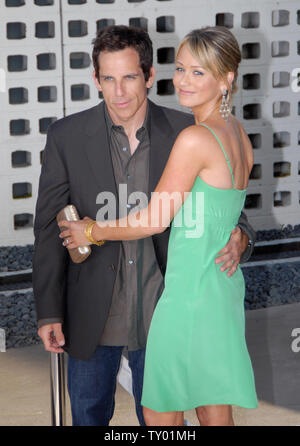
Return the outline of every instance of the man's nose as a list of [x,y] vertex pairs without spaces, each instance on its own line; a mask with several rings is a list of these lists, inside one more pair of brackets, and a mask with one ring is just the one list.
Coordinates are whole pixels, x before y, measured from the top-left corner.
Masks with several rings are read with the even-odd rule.
[[115,86],[115,95],[119,97],[124,95],[124,87],[122,81],[116,81]]

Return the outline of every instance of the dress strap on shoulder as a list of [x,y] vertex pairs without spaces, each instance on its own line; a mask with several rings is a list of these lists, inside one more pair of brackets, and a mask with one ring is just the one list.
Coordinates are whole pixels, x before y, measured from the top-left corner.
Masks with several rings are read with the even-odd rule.
[[234,178],[232,168],[229,159],[223,146],[218,137],[212,129],[208,126],[205,124],[201,123],[197,125],[200,125],[206,127],[215,137],[219,144],[221,148],[227,162],[230,172],[232,180],[233,188],[235,188]]

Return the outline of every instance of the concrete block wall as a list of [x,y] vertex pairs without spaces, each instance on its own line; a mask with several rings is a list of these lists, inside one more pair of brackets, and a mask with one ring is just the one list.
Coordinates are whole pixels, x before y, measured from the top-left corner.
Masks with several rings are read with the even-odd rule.
[[[39,6],[33,1],[11,1],[3,0],[0,4],[0,67],[6,71],[6,85],[5,92],[0,93],[0,177],[1,181],[0,196],[1,209],[0,228],[0,246],[11,245],[23,245],[33,243],[33,232],[32,228],[41,164],[41,154],[45,143],[48,118],[57,119],[63,116],[62,73],[62,52],[59,2],[55,1],[51,6]],[[19,3],[25,3],[19,6],[8,6]]]
[[144,27],[149,31],[154,47],[154,62],[157,72],[156,82],[149,97],[160,104],[180,109],[172,85],[174,66],[174,53],[179,42],[191,29],[207,25],[225,25],[236,35],[243,53],[238,82],[239,90],[234,99],[234,111],[245,127],[253,143],[255,156],[255,164],[250,181],[245,210],[256,229],[278,228],[285,224],[298,224],[300,212],[300,158],[299,154],[300,136],[299,116],[300,112],[299,80],[300,64],[300,5],[298,0],[229,0],[225,3],[221,0],[78,0],[3,0],[0,4],[0,70],[5,72],[5,92],[0,87],[0,200],[1,208],[0,231],[0,245],[22,245],[33,242],[32,224],[41,164],[41,153],[44,147],[47,127],[51,121],[97,104],[100,100],[92,79],[92,65],[91,61],[92,41],[98,28],[110,24],[132,24]]

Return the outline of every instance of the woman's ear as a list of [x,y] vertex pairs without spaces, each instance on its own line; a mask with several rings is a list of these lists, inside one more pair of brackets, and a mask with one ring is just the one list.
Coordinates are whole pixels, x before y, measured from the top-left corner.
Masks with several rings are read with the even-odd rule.
[[227,80],[229,85],[231,86],[234,80],[235,74],[234,76],[234,72],[228,72],[227,75]]
[[[223,94],[223,90],[224,91],[229,89],[229,93],[230,93],[232,88],[232,84],[234,80],[234,73],[232,72],[228,72],[226,76],[226,80],[224,79],[219,83],[221,93]],[[227,79],[227,83],[226,81]]]

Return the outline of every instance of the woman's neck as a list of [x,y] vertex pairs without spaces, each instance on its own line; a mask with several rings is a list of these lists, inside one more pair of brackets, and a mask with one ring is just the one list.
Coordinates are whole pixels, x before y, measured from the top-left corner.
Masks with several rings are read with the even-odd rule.
[[207,120],[212,118],[213,119],[221,117],[219,111],[220,107],[220,103],[218,102],[217,104],[215,103],[204,104],[193,108],[192,110],[194,115],[196,124],[207,121]]

